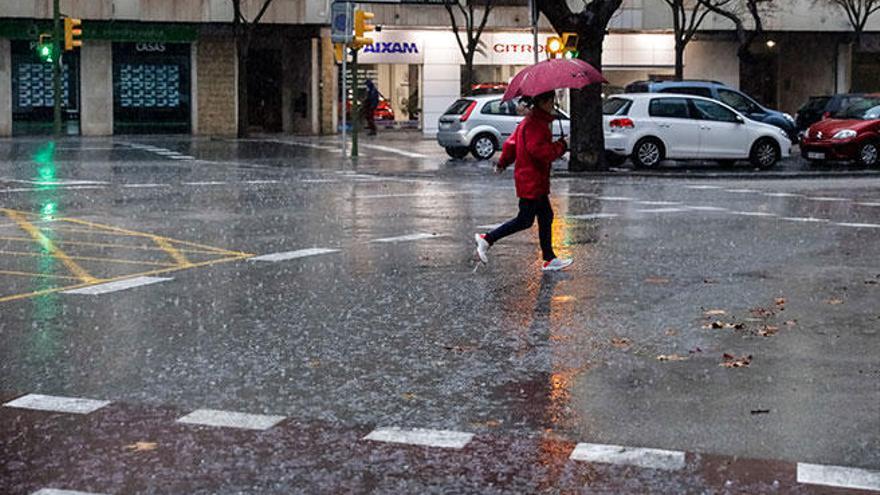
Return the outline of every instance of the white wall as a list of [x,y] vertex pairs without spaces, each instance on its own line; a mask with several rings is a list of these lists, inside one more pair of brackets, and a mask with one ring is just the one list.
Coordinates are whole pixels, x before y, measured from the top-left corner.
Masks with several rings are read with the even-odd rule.
[[737,56],[737,44],[733,42],[693,41],[686,46],[685,54],[684,79],[704,79],[717,80],[735,88],[739,88],[739,70],[740,62]]
[[12,132],[12,98],[11,75],[11,57],[10,44],[9,40],[0,38],[0,136],[9,136]]
[[82,45],[80,54],[81,94],[80,98],[81,106],[81,134],[85,136],[94,136],[111,135],[113,131],[113,94],[111,41],[91,41]]

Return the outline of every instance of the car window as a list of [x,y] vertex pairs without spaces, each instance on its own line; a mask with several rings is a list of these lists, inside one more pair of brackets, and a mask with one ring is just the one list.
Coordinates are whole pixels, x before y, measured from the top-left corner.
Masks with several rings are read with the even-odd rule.
[[677,118],[686,119],[690,118],[690,114],[686,98],[656,98],[651,100],[649,107],[649,115],[653,117]]
[[829,101],[831,97],[813,97],[804,105],[801,111],[810,111],[814,112],[823,110]]
[[610,98],[603,103],[603,115],[627,115],[632,104],[632,100],[621,98]]
[[703,100],[694,99],[692,102],[697,110],[698,119],[725,122],[737,122],[737,116],[734,112],[714,102]]
[[473,101],[468,99],[459,99],[449,107],[444,114],[447,115],[462,115],[467,109]]
[[711,89],[704,87],[695,87],[677,86],[675,87],[669,87],[662,90],[659,92],[664,93],[687,94],[712,98]]
[[742,94],[734,91],[723,89],[718,89],[719,100],[739,111],[746,114],[757,113],[761,113],[761,108],[749,98]]
[[482,114],[515,116],[517,115],[516,110],[515,102],[511,101],[503,101],[499,99],[497,100],[492,100],[484,105],[481,111]]
[[863,97],[855,99],[845,108],[834,115],[834,118],[849,119],[874,120],[880,118],[880,98],[872,97]]

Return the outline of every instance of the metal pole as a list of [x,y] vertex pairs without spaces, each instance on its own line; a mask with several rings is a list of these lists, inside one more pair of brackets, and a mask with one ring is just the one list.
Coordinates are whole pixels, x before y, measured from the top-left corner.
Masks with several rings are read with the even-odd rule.
[[360,111],[359,91],[358,80],[358,49],[354,49],[352,55],[352,88],[353,92],[352,103],[352,141],[351,158],[358,158],[358,137],[361,120]]
[[62,94],[61,85],[62,51],[61,39],[62,35],[61,28],[60,5],[60,0],[53,0],[53,33],[52,37],[53,53],[53,59],[52,63],[53,71],[53,100],[54,104],[53,113],[53,132],[55,137],[61,137],[61,103]]
[[539,60],[538,28],[538,11],[537,7],[536,0],[529,0],[529,6],[531,19],[533,39],[533,45],[534,63],[538,64]]
[[343,47],[342,68],[342,127],[341,132],[342,144],[342,156],[344,157],[347,151],[346,147],[347,129],[346,131],[347,121],[346,114],[348,110],[347,104],[348,100],[347,75],[347,68],[348,48],[345,44]]

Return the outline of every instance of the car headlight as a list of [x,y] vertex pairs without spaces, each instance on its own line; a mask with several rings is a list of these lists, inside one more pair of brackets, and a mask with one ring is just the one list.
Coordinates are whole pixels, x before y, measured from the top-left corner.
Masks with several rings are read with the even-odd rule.
[[783,113],[783,116],[789,123],[794,124],[795,122],[794,118],[789,114],[787,113]]
[[839,131],[833,135],[832,139],[839,140],[850,139],[856,137],[857,133],[856,131],[848,129]]

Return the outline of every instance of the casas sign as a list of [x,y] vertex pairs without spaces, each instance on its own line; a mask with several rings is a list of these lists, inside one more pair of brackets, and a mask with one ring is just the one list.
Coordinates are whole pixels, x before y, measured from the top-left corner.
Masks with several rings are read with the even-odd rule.
[[165,43],[138,43],[134,46],[137,52],[165,52],[166,48]]

